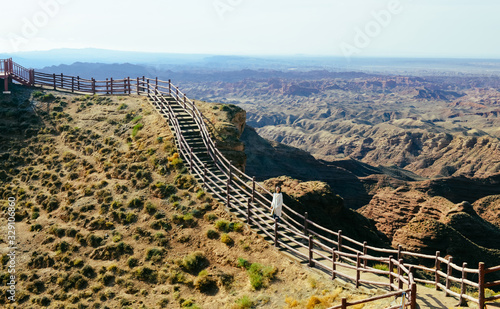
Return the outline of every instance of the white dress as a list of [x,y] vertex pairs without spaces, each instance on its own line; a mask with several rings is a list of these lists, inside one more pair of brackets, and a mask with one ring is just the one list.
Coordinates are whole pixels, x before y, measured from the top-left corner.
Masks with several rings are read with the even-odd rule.
[[283,202],[283,198],[282,193],[273,193],[273,197],[271,206],[274,210],[274,214],[275,214],[279,217],[281,217],[282,208]]

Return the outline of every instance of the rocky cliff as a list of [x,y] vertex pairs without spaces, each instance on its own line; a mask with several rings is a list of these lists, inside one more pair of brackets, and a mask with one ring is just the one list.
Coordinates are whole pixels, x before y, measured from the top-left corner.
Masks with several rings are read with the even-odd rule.
[[[455,204],[442,197],[432,197],[424,193],[405,187],[394,189],[385,188],[378,191],[369,204],[358,210],[362,215],[375,221],[377,229],[385,234],[392,242],[393,247],[400,245],[409,250],[430,254],[440,251],[444,255],[452,255],[461,260],[475,263],[485,259],[494,264],[500,263],[500,228],[489,222],[478,215],[471,204],[467,202]],[[480,255],[472,253],[480,251]]]
[[241,136],[244,131],[246,122],[246,111],[234,105],[228,104],[207,103],[202,101],[195,101],[195,103],[202,113],[205,118],[205,122],[211,135],[216,140],[216,147],[221,151],[224,156],[230,160],[232,164],[244,172],[246,164],[245,146],[243,142],[239,141]]

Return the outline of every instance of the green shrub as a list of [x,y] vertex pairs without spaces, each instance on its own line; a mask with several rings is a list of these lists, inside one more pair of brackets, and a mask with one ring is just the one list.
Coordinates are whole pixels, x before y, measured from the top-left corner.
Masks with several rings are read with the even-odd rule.
[[190,213],[183,215],[183,220],[185,224],[189,226],[193,226],[195,221],[194,222],[194,218],[192,214]]
[[190,254],[183,258],[180,264],[181,267],[186,271],[192,273],[196,273],[200,271],[204,267],[208,266],[208,261],[205,256],[203,252],[198,251]]
[[137,124],[133,127],[132,133],[132,137],[135,138],[139,131],[143,128],[143,124],[141,123]]
[[43,95],[40,98],[42,102],[52,102],[57,98],[51,93]]
[[33,99],[34,98],[39,98],[44,95],[43,92],[37,90],[37,91],[32,92]]
[[184,283],[186,279],[184,273],[180,271],[174,270],[172,270],[168,275],[168,280],[170,284],[183,283]]
[[185,175],[179,174],[175,179],[174,181],[178,189],[188,189],[195,185],[195,178],[190,175]]
[[171,160],[173,161],[170,161],[169,165],[174,168],[178,170],[180,170],[183,166],[183,160],[180,158],[175,158],[173,159]]
[[116,232],[117,233],[112,233],[114,234],[112,238],[113,243],[114,242],[118,242],[122,240],[122,235],[120,233]]
[[241,232],[243,229],[243,224],[239,222],[235,222],[232,228],[232,230],[235,232]]
[[83,267],[84,263],[82,259],[76,258],[78,259],[73,260],[73,266],[80,268]]
[[237,267],[244,268],[248,270],[251,264],[245,259],[241,258],[238,258],[237,261]]
[[145,211],[150,215],[152,215],[157,211],[157,207],[153,204],[150,202],[148,202],[145,207]]
[[169,303],[169,299],[168,298],[164,298],[162,299],[159,301],[158,301],[157,305],[161,308],[167,308]]
[[131,122],[134,123],[136,123],[144,117],[141,115],[137,115],[139,116],[134,117]]
[[93,268],[89,265],[85,265],[81,270],[81,272],[85,277],[90,278],[96,277],[95,276],[96,274]]
[[133,223],[137,221],[137,216],[136,214],[132,212],[128,212],[126,215],[124,222],[125,224],[129,224]]
[[207,237],[210,239],[218,239],[219,237],[219,232],[218,234],[215,230],[209,229],[206,233]]
[[197,199],[201,199],[205,196],[205,192],[201,189],[197,191],[196,196]]
[[168,184],[168,185],[162,182],[157,182],[156,184],[152,185],[151,186],[153,196],[163,199],[167,198],[176,193],[177,189],[172,185]]
[[259,273],[254,273],[250,272],[249,275],[249,277],[250,283],[253,289],[257,290],[261,289],[264,285],[264,280],[263,276]]
[[133,273],[134,277],[138,279],[139,280],[151,283],[156,283],[157,279],[157,275],[158,275],[156,271],[147,267],[139,267],[135,269]]
[[254,306],[254,302],[246,295],[244,295],[244,296],[236,301],[236,304],[238,306],[233,308],[240,309],[249,309],[253,307]]
[[163,250],[159,248],[149,248],[146,254],[146,261],[153,260],[151,259],[156,260],[162,257],[163,255]]
[[142,209],[144,203],[141,199],[137,198],[135,198],[130,201],[129,200],[128,207],[131,208],[138,208]]
[[58,251],[63,253],[68,251],[70,247],[69,243],[65,242],[67,241],[63,241],[55,245],[54,250],[54,251]]
[[30,231],[38,231],[42,230],[42,225],[40,224],[35,224],[30,226]]
[[104,239],[100,237],[95,235],[96,234],[89,234],[87,237],[87,244],[88,244],[93,247],[99,247],[101,244],[103,240]]
[[211,290],[216,287],[216,282],[206,271],[202,271],[194,281],[194,287],[204,294],[204,292],[208,292]]
[[373,267],[373,268],[384,271],[389,271],[389,266],[386,264],[375,264]]
[[222,232],[228,232],[229,228],[229,221],[223,219],[215,221],[215,225],[216,229]]
[[127,260],[127,263],[128,267],[133,268],[137,266],[139,261],[138,260],[138,259],[131,257]]
[[221,236],[221,242],[225,244],[230,246],[234,244],[234,242],[232,238],[226,233],[223,233]]
[[208,222],[212,221],[215,221],[217,218],[218,217],[214,214],[210,213],[211,214],[205,214],[204,216],[205,220],[210,221]]
[[254,263],[250,265],[247,272],[248,272],[250,283],[253,289],[257,290],[263,287],[265,287],[268,282],[273,279],[277,271],[276,267],[265,266],[258,263]]
[[183,308],[196,309],[200,309],[200,307],[195,304],[193,300],[189,299],[188,300],[184,300],[181,304],[182,309]]

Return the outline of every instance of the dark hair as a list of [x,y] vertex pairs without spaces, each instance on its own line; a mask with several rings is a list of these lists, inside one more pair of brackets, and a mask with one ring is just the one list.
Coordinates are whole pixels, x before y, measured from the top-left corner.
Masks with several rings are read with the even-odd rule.
[[281,186],[280,185],[276,185],[276,187],[274,188],[279,189],[280,193],[281,191]]

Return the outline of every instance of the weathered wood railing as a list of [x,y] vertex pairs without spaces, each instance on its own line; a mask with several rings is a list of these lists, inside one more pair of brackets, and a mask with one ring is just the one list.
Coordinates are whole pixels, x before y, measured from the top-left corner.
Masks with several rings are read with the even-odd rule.
[[2,74],[8,71],[8,69],[7,60],[3,59],[0,59],[0,74]]
[[[12,60],[12,58],[7,59],[0,59],[0,74],[2,77],[11,78],[23,84],[32,86],[34,81],[34,69],[28,69],[18,64]],[[7,79],[6,82],[7,84]]]
[[[484,264],[480,263],[477,269],[468,268],[466,264],[460,266],[453,263],[453,258],[443,259],[438,252],[434,255],[403,251],[401,246],[396,249],[378,248],[343,235],[341,231],[335,232],[320,225],[309,219],[306,212],[303,216],[284,204],[282,223],[278,223],[272,219],[268,211],[271,193],[254,179],[233,166],[218,149],[215,141],[207,127],[203,116],[194,102],[169,81],[145,78],[108,79],[99,81],[60,74],[50,74],[32,71],[33,85],[36,85],[82,93],[103,94],[135,94],[148,95],[157,109],[167,117],[174,131],[180,156],[188,165],[191,172],[203,180],[203,185],[229,207],[246,217],[248,223],[257,226],[262,232],[273,240],[275,245],[282,247],[308,261],[309,265],[318,267],[331,273],[332,277],[341,276],[352,280],[357,286],[362,283],[388,287],[391,293],[366,300],[348,303],[344,298],[341,305],[332,308],[341,308],[398,295],[409,295],[409,302],[405,305],[416,309],[416,282],[435,285],[436,289],[443,289],[446,294],[458,297],[460,302],[467,300],[478,303],[480,308],[484,307],[485,302],[500,299],[500,296],[485,297],[485,289],[500,286],[500,280],[486,282],[486,276],[500,271],[500,266],[486,269]],[[182,128],[172,108],[169,100],[173,100],[178,104],[190,115],[197,125],[209,155],[224,177],[219,177],[194,153],[182,132]],[[364,272],[387,276],[389,282],[369,281],[361,277]],[[434,280],[421,279],[414,274],[418,270],[434,276]],[[373,263],[388,263],[388,271],[372,268]],[[478,290],[478,299],[469,295],[467,287]],[[354,269],[356,276],[352,277],[338,268]],[[451,289],[453,284],[460,286],[460,294]],[[477,282],[468,278],[468,274],[474,274]],[[4,61],[3,68],[11,69]],[[446,272],[441,271],[446,265]],[[455,273],[462,273],[459,278]],[[423,266],[433,264],[434,267]],[[416,260],[422,263],[410,262]]]

